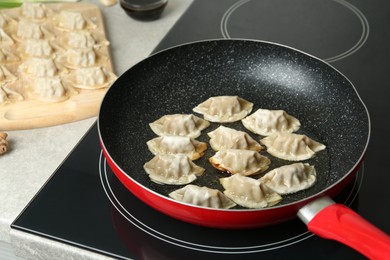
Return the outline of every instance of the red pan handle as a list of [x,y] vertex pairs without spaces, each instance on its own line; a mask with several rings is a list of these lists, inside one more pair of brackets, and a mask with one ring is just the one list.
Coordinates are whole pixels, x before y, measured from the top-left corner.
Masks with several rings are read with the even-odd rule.
[[390,259],[390,237],[385,233],[364,219],[352,210],[344,205],[337,204],[327,196],[318,199],[310,203],[299,210],[298,215],[308,226],[309,231],[323,238],[336,240],[356,250],[370,259]]

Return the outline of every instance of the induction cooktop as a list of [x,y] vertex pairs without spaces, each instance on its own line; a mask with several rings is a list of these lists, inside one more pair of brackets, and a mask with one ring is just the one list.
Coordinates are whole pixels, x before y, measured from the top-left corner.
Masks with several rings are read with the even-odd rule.
[[[108,166],[100,148],[96,124],[95,123],[11,226],[13,228],[120,259],[197,259],[201,257],[216,259],[236,259],[285,258],[293,255],[300,258],[335,259],[365,259],[355,251],[334,241],[322,239],[311,234],[303,223],[297,219],[278,225],[259,229],[245,230],[222,230],[196,226],[173,219],[152,209],[133,196],[118,180]],[[369,111],[372,123],[371,140],[362,166],[347,188],[335,200],[347,205],[384,231],[390,234],[390,208],[386,200],[390,195],[390,191],[387,187],[390,182],[390,175],[385,173],[390,166],[387,156],[390,152],[390,122],[383,117],[390,108],[388,100],[390,95],[389,80],[387,75],[390,52],[388,48],[390,33],[386,22],[390,12],[390,2],[382,0],[368,1],[360,0],[347,1],[339,0],[214,0],[195,0],[187,11],[161,42],[155,51],[166,49],[176,45],[200,40],[224,38],[255,39],[279,43],[293,47],[325,60],[345,75],[352,81]]]

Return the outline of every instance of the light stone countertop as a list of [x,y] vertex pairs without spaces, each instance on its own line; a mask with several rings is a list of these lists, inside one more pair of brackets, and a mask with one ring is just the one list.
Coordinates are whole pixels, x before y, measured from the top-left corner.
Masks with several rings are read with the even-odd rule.
[[[31,130],[7,131],[10,150],[0,157],[0,243],[11,243],[10,234],[10,225],[58,167],[95,121],[96,117],[62,125]],[[127,16],[118,4],[108,7],[100,4],[99,0],[82,0],[82,2],[90,2],[99,6],[102,12],[108,38],[110,42],[110,49],[114,70],[118,76],[135,64],[148,56],[191,3],[193,0],[170,0],[160,19],[153,21],[145,22],[137,21]],[[33,242],[39,245],[39,238]]]

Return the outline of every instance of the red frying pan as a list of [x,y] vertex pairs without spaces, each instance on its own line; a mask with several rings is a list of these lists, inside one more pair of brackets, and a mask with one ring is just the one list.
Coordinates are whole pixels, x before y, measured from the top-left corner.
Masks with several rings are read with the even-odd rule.
[[[98,120],[98,129],[103,152],[114,173],[129,191],[150,206],[172,217],[194,224],[217,228],[252,228],[276,224],[298,216],[308,225],[309,230],[321,236],[341,241],[371,258],[390,258],[390,239],[386,234],[365,221],[345,206],[335,204],[330,198],[336,196],[353,178],[361,163],[369,141],[370,131],[370,121],[367,109],[349,80],[331,66],[316,58],[291,48],[267,42],[240,40],[211,40],[182,45],[154,54],[131,68],[120,77],[108,91],[102,103]],[[190,114],[194,107],[210,97],[222,95],[237,95],[255,104],[253,112],[259,108],[282,109],[298,118],[302,125],[299,131],[326,145],[327,149],[309,161],[317,169],[317,181],[313,188],[283,197],[281,204],[263,209],[234,208],[226,210],[199,207],[175,201],[166,195],[180,187],[170,185],[162,185],[151,182],[142,165],[153,157],[145,143],[155,137],[148,124],[164,115],[177,113]],[[218,181],[222,175],[206,161],[213,153],[209,147],[204,157],[196,162],[206,169],[206,173],[192,184],[223,190]],[[208,142],[207,133],[218,126],[213,123],[197,140]],[[268,155],[273,163],[270,169],[283,164],[280,160]],[[226,126],[242,130],[242,124],[238,122]],[[251,135],[258,140],[259,136]]]

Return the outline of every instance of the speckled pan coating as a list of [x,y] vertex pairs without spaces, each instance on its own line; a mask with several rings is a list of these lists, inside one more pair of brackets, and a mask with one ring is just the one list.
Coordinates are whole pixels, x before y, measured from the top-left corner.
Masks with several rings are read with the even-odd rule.
[[[318,194],[330,189],[344,178],[352,173],[361,159],[367,147],[370,133],[370,122],[367,110],[350,81],[329,65],[318,59],[294,49],[271,43],[257,41],[235,40],[212,40],[183,45],[157,53],[134,66],[122,75],[109,90],[102,103],[98,121],[99,134],[104,148],[115,163],[135,181],[146,187],[146,192],[153,191],[165,195],[180,187],[152,183],[143,169],[143,164],[154,156],[147,149],[146,142],[156,136],[147,125],[163,115],[177,113],[192,113],[192,108],[212,96],[227,95],[237,95],[254,103],[253,113],[259,108],[274,109],[282,109],[299,119],[302,125],[298,133],[303,133],[327,146],[326,150],[318,153],[316,157],[307,161],[316,167],[318,180],[314,187],[306,191],[284,197],[280,205],[290,204]],[[205,157],[195,162],[206,169],[206,173],[193,184],[202,185],[222,189],[218,182],[218,178],[223,176],[207,163],[207,158],[215,153],[209,148]],[[213,123],[197,140],[208,142],[207,133],[217,128],[219,124]],[[263,151],[273,162],[270,169],[289,163],[272,157]],[[223,125],[240,130],[245,130],[240,122]],[[257,141],[262,137],[251,134]]]

